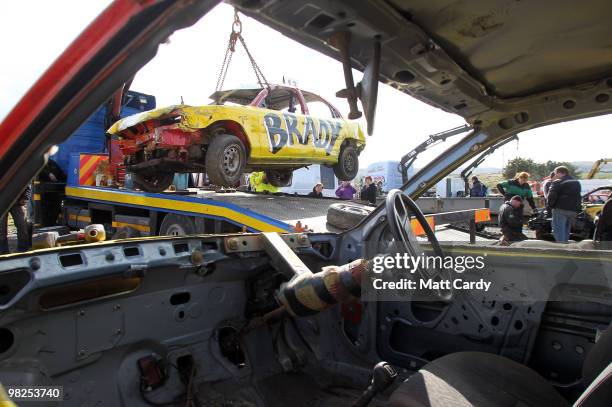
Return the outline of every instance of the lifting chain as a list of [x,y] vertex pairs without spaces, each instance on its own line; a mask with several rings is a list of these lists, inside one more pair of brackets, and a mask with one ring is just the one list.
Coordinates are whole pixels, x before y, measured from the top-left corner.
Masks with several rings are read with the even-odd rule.
[[215,90],[217,92],[222,90],[223,85],[234,53],[236,49],[236,45],[237,41],[240,41],[250,61],[253,70],[257,79],[258,84],[263,88],[264,87],[269,88],[269,84],[249,50],[242,35],[242,23],[239,17],[238,12],[235,8],[234,15],[234,20],[232,24],[232,32],[231,32],[226,51],[218,78]]

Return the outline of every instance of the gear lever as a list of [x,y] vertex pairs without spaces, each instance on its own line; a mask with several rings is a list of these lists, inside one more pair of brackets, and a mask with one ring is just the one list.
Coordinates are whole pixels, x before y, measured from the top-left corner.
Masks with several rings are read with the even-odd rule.
[[388,363],[383,361],[375,365],[373,369],[371,382],[367,388],[355,403],[353,403],[352,407],[366,407],[374,397],[386,389],[394,382],[398,375],[394,368]]

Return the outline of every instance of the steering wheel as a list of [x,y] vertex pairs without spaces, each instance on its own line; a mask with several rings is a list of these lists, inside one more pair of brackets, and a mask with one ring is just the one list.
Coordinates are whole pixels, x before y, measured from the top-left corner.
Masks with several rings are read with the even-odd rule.
[[[423,213],[413,200],[399,189],[392,189],[388,194],[385,202],[389,229],[395,241],[401,245],[405,252],[414,257],[422,256],[424,253],[415,235],[412,230],[410,215],[414,216],[424,230],[431,245],[435,256],[444,259],[443,251],[435,234]],[[422,279],[438,281],[443,280],[452,281],[452,276],[450,271],[443,268],[440,270],[430,270],[422,267],[416,270]],[[440,300],[449,301],[453,295],[452,289],[447,290],[435,290],[435,294]]]

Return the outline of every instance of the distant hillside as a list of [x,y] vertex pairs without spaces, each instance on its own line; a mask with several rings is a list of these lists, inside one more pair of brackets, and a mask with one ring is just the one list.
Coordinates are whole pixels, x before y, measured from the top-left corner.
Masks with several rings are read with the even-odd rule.
[[494,174],[501,173],[502,169],[501,168],[493,167],[478,167],[472,172],[475,174]]
[[[571,163],[576,166],[583,175],[586,175],[591,169],[595,161],[576,161]],[[606,177],[605,174],[612,175],[612,163],[607,164],[600,167],[600,176]]]
[[[473,174],[480,175],[486,174],[495,175],[502,173],[502,168],[494,167],[479,167],[473,170]],[[592,168],[594,161],[575,161],[577,162],[570,162],[577,167],[580,172],[582,176],[586,175],[590,170]],[[612,163],[608,163],[600,168],[600,172],[596,176],[595,178],[612,178]],[[452,173],[452,175],[459,175],[462,170],[457,170]]]
[[[481,175],[484,174],[489,174],[494,175],[502,173],[502,168],[494,167],[478,167],[473,170],[473,174]],[[575,161],[570,163],[575,165],[583,176],[587,174],[593,165],[594,161]],[[596,178],[612,178],[612,163],[610,163],[601,167],[600,172]],[[461,172],[461,168],[460,170],[453,171],[451,175],[459,176]],[[415,172],[421,169],[415,166]],[[360,169],[360,171],[365,171],[365,169]]]
[[594,162],[595,161],[577,161],[575,162],[570,162],[574,165],[575,165],[580,172],[588,172],[591,168]]

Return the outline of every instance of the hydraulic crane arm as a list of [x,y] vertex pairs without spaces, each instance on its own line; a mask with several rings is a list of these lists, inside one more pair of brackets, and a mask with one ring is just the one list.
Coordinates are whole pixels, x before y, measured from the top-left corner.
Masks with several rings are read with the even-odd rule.
[[408,176],[408,169],[412,166],[418,155],[432,146],[444,141],[449,137],[468,132],[474,128],[468,125],[465,125],[460,127],[455,128],[442,132],[431,135],[423,142],[401,158],[398,168],[402,175],[403,183],[407,182]]
[[586,175],[585,179],[592,179],[600,170],[602,165],[604,165],[608,163],[612,163],[612,158],[603,158],[594,162],[594,163],[588,174]]

